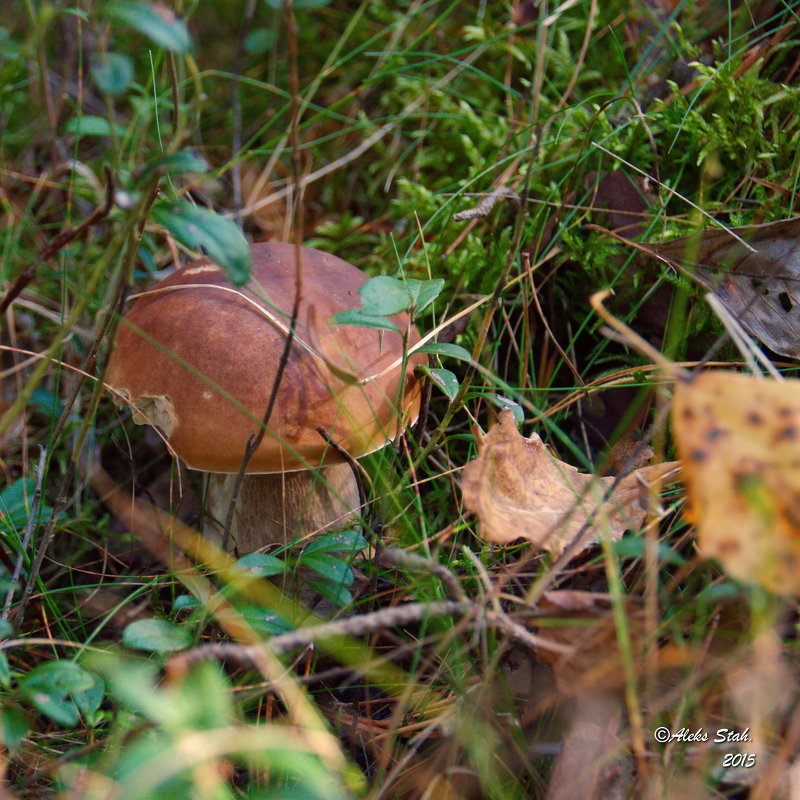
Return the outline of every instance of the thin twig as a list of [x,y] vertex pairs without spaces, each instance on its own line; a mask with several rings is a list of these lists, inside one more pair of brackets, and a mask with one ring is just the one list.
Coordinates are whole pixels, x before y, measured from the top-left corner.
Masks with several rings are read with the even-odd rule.
[[209,659],[221,660],[228,659],[249,665],[261,657],[264,650],[274,653],[284,653],[328,639],[346,636],[363,636],[397,626],[407,625],[438,617],[459,617],[469,613],[472,607],[462,602],[449,600],[445,601],[411,603],[382,609],[377,611],[304,628],[274,637],[263,644],[247,645],[226,642],[200,646],[174,657],[169,668],[180,670],[197,661]]
[[316,426],[315,429],[331,448],[335,450],[347,463],[350,467],[355,477],[359,495],[359,507],[362,511],[363,516],[366,512],[366,497],[363,486],[363,480],[368,481],[372,489],[372,482],[367,472],[349,452],[332,438],[323,426]]
[[284,6],[289,32],[288,38],[290,66],[290,78],[292,94],[290,142],[291,141],[294,184],[296,188],[294,209],[295,253],[295,291],[292,312],[286,340],[276,372],[267,406],[260,427],[256,433],[248,438],[242,463],[235,479],[226,515],[221,546],[223,550],[227,550],[236,506],[243,481],[250,461],[260,446],[268,427],[286,366],[288,362],[294,340],[303,288],[302,279],[302,221],[301,208],[302,192],[300,176],[300,165],[299,116],[300,111],[297,39],[297,27],[292,7],[291,0],[285,0]]
[[[85,220],[75,227],[61,232],[48,244],[43,247],[38,256],[38,262],[48,261],[56,252],[89,228],[108,216],[113,206],[114,196],[114,185],[111,171],[106,166],[106,196],[103,205],[99,207]],[[26,267],[7,291],[0,305],[0,315],[3,314],[24,289],[34,280],[39,263],[34,263]]]
[[21,549],[13,573],[8,591],[6,596],[2,613],[2,618],[7,619],[9,615],[15,587],[21,573],[27,548],[35,528],[39,505],[41,496],[47,456],[47,448],[40,445],[40,454],[37,469],[37,476],[35,489],[30,508],[29,515],[21,544]]
[[401,549],[393,546],[383,546],[379,551],[377,559],[379,564],[383,566],[403,568],[418,572],[430,573],[440,579],[450,599],[462,603],[467,600],[458,578],[448,569],[443,565],[431,559]]

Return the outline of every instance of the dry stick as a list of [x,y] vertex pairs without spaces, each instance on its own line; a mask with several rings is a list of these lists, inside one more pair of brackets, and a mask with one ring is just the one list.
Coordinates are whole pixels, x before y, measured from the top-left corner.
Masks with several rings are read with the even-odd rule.
[[2,619],[8,618],[13,599],[14,589],[21,573],[24,561],[24,556],[34,530],[41,496],[47,456],[47,448],[40,445],[40,454],[37,469],[37,477],[35,489],[31,504],[25,531],[21,544],[20,552],[13,573],[8,591],[6,596],[2,613]]
[[[266,651],[275,654],[284,653],[330,639],[346,636],[364,636],[394,627],[407,625],[435,618],[447,617],[460,618],[479,611],[479,604],[456,600],[408,603],[297,630],[273,637],[262,645],[245,645],[234,643],[219,643],[199,646],[170,660],[169,669],[180,671],[199,660],[212,659],[218,660],[229,659],[246,665],[253,664]],[[533,634],[522,626],[495,612],[486,612],[485,617],[490,623],[502,629],[512,637],[532,648],[541,648],[560,653],[571,652],[571,648]]]
[[301,161],[299,134],[299,87],[297,37],[297,27],[292,7],[291,0],[285,0],[284,5],[289,34],[288,39],[290,66],[290,78],[292,98],[290,139],[292,152],[293,182],[297,188],[294,207],[295,251],[295,292],[290,323],[284,348],[278,365],[265,412],[257,433],[248,438],[242,463],[235,479],[226,515],[221,546],[223,550],[227,550],[237,501],[248,465],[261,443],[266,433],[286,366],[290,355],[294,339],[303,287],[302,278],[302,219],[301,208],[302,190],[300,177]]
[[[99,207],[85,220],[75,227],[64,231],[58,235],[39,252],[38,262],[48,261],[59,250],[89,228],[108,216],[113,206],[114,194],[114,185],[112,176],[109,168],[105,166],[106,182],[106,197],[103,205]],[[34,280],[38,265],[34,263],[26,267],[9,289],[0,304],[0,315],[4,313],[20,293]]]
[[441,580],[450,599],[462,603],[468,601],[456,576],[442,564],[414,553],[408,552],[393,546],[383,546],[380,550],[377,557],[378,563],[383,566],[404,568],[414,571],[433,574]]

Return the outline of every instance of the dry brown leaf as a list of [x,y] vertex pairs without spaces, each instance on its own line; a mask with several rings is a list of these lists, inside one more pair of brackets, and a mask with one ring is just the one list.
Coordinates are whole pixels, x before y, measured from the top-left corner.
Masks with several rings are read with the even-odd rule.
[[[464,467],[462,475],[462,493],[465,507],[479,516],[482,536],[492,542],[504,544],[525,537],[541,548],[560,555],[590,520],[573,553],[577,553],[598,541],[598,529],[606,530],[613,541],[619,539],[627,528],[637,528],[644,522],[647,487],[676,470],[676,463],[648,466],[622,478],[611,491],[615,479],[579,473],[575,467],[560,461],[550,454],[538,435],[534,434],[527,439],[519,435],[512,411],[502,411],[498,423],[486,435],[476,432],[478,457]],[[604,500],[610,490],[612,496]]]
[[800,217],[766,224],[736,227],[730,229],[757,251],[749,250],[726,230],[715,229],[661,243],[647,243],[645,247],[676,268],[713,292],[752,335],[775,352],[794,358],[800,358]]
[[687,488],[686,520],[697,525],[700,550],[704,556],[717,558],[731,575],[746,582],[754,582],[783,595],[800,593],[800,380],[771,381],[734,372],[703,372],[692,380],[676,383],[672,412],[673,428]]

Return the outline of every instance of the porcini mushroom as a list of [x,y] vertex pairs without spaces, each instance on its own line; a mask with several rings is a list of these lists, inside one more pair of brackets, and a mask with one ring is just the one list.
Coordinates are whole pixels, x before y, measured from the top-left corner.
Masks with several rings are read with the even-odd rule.
[[[381,448],[418,416],[420,388],[412,370],[425,359],[420,353],[404,358],[402,353],[420,339],[405,313],[390,318],[405,334],[329,322],[334,313],[359,306],[359,293],[368,276],[342,259],[318,250],[301,248],[302,292],[292,346],[265,435],[249,462],[234,515],[229,547],[245,553],[347,520],[358,508],[358,489],[353,471],[330,441],[356,458]],[[252,244],[253,274],[246,287],[234,288],[221,267],[206,257],[189,264],[134,299],[120,326],[105,379],[132,406],[134,422],[155,424],[164,431],[173,450],[190,468],[210,473],[207,510],[213,522],[203,532],[219,541],[236,475],[240,470],[248,439],[259,430],[286,341],[294,301],[297,248],[287,243]]]

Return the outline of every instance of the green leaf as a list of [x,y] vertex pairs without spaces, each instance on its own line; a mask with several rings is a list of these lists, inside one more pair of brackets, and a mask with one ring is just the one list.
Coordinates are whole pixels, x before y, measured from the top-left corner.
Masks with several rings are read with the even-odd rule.
[[107,13],[115,19],[137,30],[148,38],[155,44],[171,51],[180,53],[187,52],[192,46],[191,37],[185,24],[172,10],[162,3],[146,2],[138,2],[131,0],[119,0],[106,7]]
[[521,424],[524,422],[525,416],[523,408],[516,402],[510,399],[500,395],[495,395],[488,398],[498,407],[502,410],[511,410],[513,414],[516,423]]
[[5,638],[11,637],[13,633],[13,627],[10,622],[6,619],[0,618],[0,639]]
[[63,695],[88,690],[94,685],[94,676],[72,660],[56,660],[43,663],[30,670],[21,681],[21,686],[26,693],[45,690],[55,694]]
[[192,248],[203,247],[213,259],[226,270],[232,283],[238,286],[248,282],[252,269],[252,261],[249,246],[241,231],[234,222],[206,209],[187,203],[158,205],[153,212],[154,218],[184,244]]
[[0,685],[6,688],[10,687],[11,681],[11,672],[9,663],[6,655],[4,651],[0,651]]
[[155,652],[169,652],[183,649],[192,644],[194,634],[187,628],[176,625],[166,620],[154,618],[137,620],[131,623],[126,627],[123,633],[123,641],[128,647]]
[[244,606],[237,609],[243,618],[254,631],[262,635],[276,635],[284,633],[294,629],[292,624],[276,613],[262,607]]
[[7,706],[2,709],[2,743],[8,750],[12,752],[18,748],[29,731],[29,726],[26,716],[21,709],[11,706]]
[[472,358],[470,352],[465,348],[455,344],[442,342],[444,343],[431,343],[420,348],[415,352],[425,353],[429,353],[445,357],[450,357],[469,362]]
[[122,95],[129,88],[134,76],[134,66],[132,61],[128,56],[121,53],[98,53],[94,58],[90,71],[93,82],[101,92],[114,96]]
[[[646,542],[643,537],[626,536],[622,539],[612,544],[613,550],[616,555],[622,558],[644,558]],[[683,557],[664,542],[659,542],[657,550],[658,560],[662,563],[679,566],[687,563]]]
[[420,280],[414,279],[408,279],[405,284],[413,299],[413,306],[417,312],[422,311],[438,297],[444,287],[445,283],[443,279]]
[[[36,482],[32,477],[17,480],[0,492],[0,533],[19,532],[25,528],[30,514],[30,505],[35,492]],[[43,498],[40,498],[37,514],[36,523],[38,525],[52,514],[52,507],[43,502]]]
[[261,55],[267,52],[273,47],[277,40],[277,30],[261,27],[253,30],[248,33],[244,40],[244,48],[246,52],[252,55]]
[[357,309],[351,309],[335,313],[330,319],[333,324],[350,325],[384,330],[401,333],[400,328],[390,320],[382,316],[368,315]]
[[138,183],[143,183],[155,172],[162,174],[195,173],[205,174],[209,168],[207,161],[194,150],[184,150],[179,152],[151,159],[143,167],[137,178]]
[[251,553],[239,559],[236,563],[237,568],[243,571],[262,577],[269,577],[283,574],[286,569],[286,563],[281,559],[273,555],[264,553]]
[[89,674],[93,681],[91,688],[71,693],[76,706],[85,717],[90,715],[97,711],[103,700],[105,692],[105,683],[102,678],[94,674],[90,673]]
[[413,297],[403,282],[391,277],[382,275],[369,279],[359,290],[361,297],[361,310],[365,315],[376,316],[388,316],[405,311],[413,304]]
[[[87,115],[86,116],[74,117],[67,121],[64,128],[65,133],[78,136],[110,136],[112,132],[112,127],[108,120],[103,117]],[[125,129],[121,126],[115,123],[114,128],[117,134],[121,136],[125,134]]]
[[448,370],[437,368],[433,369],[423,365],[416,367],[419,372],[429,376],[434,383],[438,386],[451,401],[456,397],[459,389],[459,383],[455,374]]
[[334,533],[317,535],[303,549],[304,556],[313,553],[333,552],[350,553],[360,552],[368,547],[368,542],[359,532],[351,530]]
[[68,696],[91,689],[94,684],[94,677],[73,661],[51,661],[33,668],[20,682],[21,695],[42,713],[62,725],[71,727],[77,725],[79,720],[78,709]]
[[348,588],[343,584],[331,582],[322,578],[309,580],[306,585],[330,601],[337,606],[342,607],[348,605],[352,602],[352,595]]
[[328,581],[338,585],[348,586],[352,584],[354,577],[353,573],[346,561],[339,557],[326,553],[316,553],[308,554],[304,552],[299,560],[300,564],[316,572]]
[[173,610],[193,610],[198,608],[201,606],[201,602],[195,596],[188,594],[182,594],[175,598],[173,605]]

